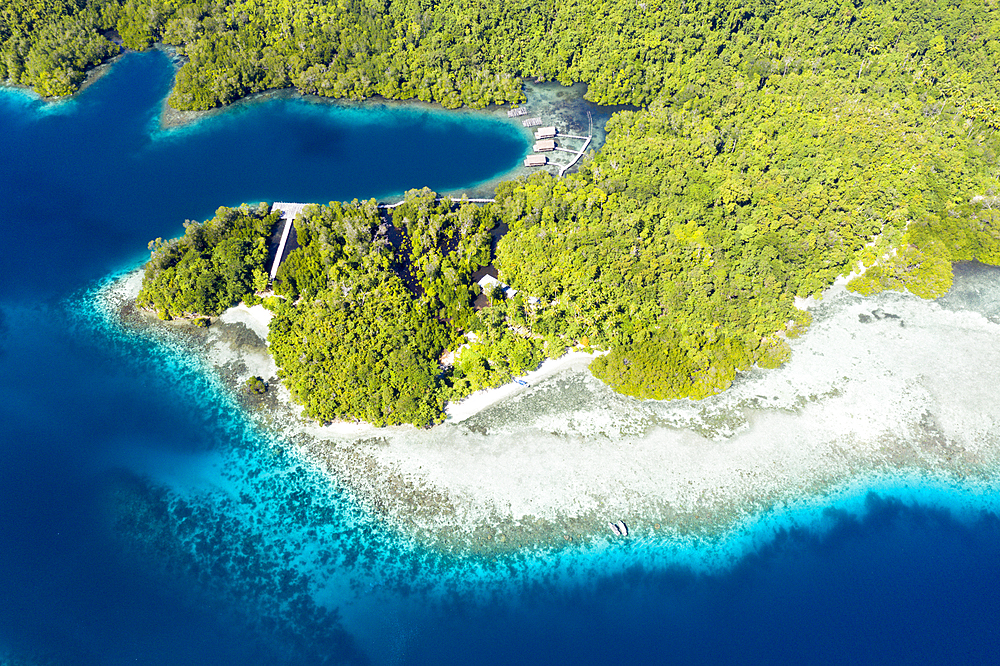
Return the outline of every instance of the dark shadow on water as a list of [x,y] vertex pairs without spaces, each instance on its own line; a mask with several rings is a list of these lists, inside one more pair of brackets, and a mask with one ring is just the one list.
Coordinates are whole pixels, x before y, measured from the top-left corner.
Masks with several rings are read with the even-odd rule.
[[[227,577],[225,568],[215,572],[216,580],[205,580],[208,573],[192,566],[184,545],[164,530],[163,498],[142,480],[125,473],[82,478],[56,472],[51,480],[62,487],[62,496],[43,494],[27,475],[23,483],[6,483],[3,488],[0,527],[6,539],[16,540],[17,548],[0,548],[0,566],[7,576],[0,586],[0,646],[12,647],[15,653],[48,655],[54,663],[77,666],[143,663],[152,665],[197,664],[220,666],[255,664],[314,665],[366,663],[333,617],[306,608],[299,611],[292,623],[276,620],[257,608],[256,599],[231,595],[243,583]],[[23,470],[32,466],[24,461],[17,461]],[[22,524],[27,517],[35,526]]]
[[[216,116],[201,129],[164,138],[149,134],[171,74],[162,54],[130,54],[63,112],[36,115],[0,104],[0,156],[0,192],[14,247],[5,254],[0,291],[0,631],[0,643],[56,655],[63,664],[313,664],[361,659],[328,618],[302,598],[303,580],[286,580],[292,570],[258,567],[251,535],[237,541],[223,515],[205,514],[196,524],[212,529],[207,553],[236,551],[212,546],[238,544],[244,560],[185,566],[174,539],[154,539],[162,498],[140,478],[112,473],[134,452],[203,452],[245,436],[211,395],[199,400],[200,380],[183,368],[168,378],[149,350],[130,343],[88,340],[62,307],[65,298],[113,270],[142,260],[149,239],[179,234],[184,219],[206,219],[219,206],[263,199],[319,201],[360,198],[427,185],[443,190],[469,181],[469,163],[481,166],[486,178],[523,154],[523,142],[495,140],[488,165],[473,130],[416,114],[409,127],[427,129],[419,143],[409,134],[379,141],[310,119],[279,127],[286,102],[252,105],[232,117]],[[791,530],[725,574],[706,576],[633,567],[626,575],[602,578],[586,589],[562,590],[545,581],[529,587],[522,597],[486,606],[458,601],[443,614],[427,613],[398,661],[411,664],[636,663],[993,663],[1000,620],[1000,522],[990,514],[970,526],[955,522],[945,513],[872,497],[866,517],[831,512],[832,528],[821,535]],[[148,558],[128,557],[107,527],[108,493],[120,499],[111,505],[150,519],[133,524],[132,538],[148,534]],[[277,626],[256,630],[270,615],[238,608],[265,586],[279,603],[288,600],[302,635],[289,637]],[[321,158],[342,149],[366,159],[335,171]]]
[[[196,541],[174,538],[165,529],[165,495],[134,474],[118,471],[116,461],[160,455],[197,455],[254,436],[248,428],[237,428],[232,414],[200,374],[177,369],[168,372],[154,349],[87,331],[61,307],[41,305],[4,311],[7,324],[0,388],[0,664],[4,648],[68,665],[171,664],[283,664],[358,663],[363,661],[333,618],[281,588],[271,598],[296,604],[293,620],[282,624],[266,607],[258,613],[259,594],[279,573],[253,583],[254,566],[230,567],[222,555],[212,560],[212,549],[196,563],[183,557]],[[212,547],[230,536],[214,515],[193,524],[213,534]]]
[[435,633],[426,632],[411,648],[405,663],[461,663],[473,659],[482,664],[668,663],[687,664],[765,663],[784,664],[895,664],[998,663],[995,640],[1000,621],[1000,522],[995,515],[984,515],[972,525],[959,524],[945,511],[908,506],[872,495],[868,500],[868,514],[863,518],[831,511],[832,529],[820,536],[800,530],[789,531],[724,574],[700,576],[684,570],[651,571],[635,565],[627,574],[598,580],[592,588],[570,590],[556,595],[541,589],[513,602],[488,606],[458,605],[434,620]]

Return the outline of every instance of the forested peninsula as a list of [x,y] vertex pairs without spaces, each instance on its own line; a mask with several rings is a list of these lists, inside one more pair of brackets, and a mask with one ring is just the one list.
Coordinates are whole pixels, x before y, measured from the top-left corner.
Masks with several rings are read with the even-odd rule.
[[[282,379],[307,416],[320,421],[361,420],[381,426],[407,423],[425,426],[443,421],[445,402],[460,399],[479,389],[498,386],[535,367],[546,357],[562,355],[566,347],[553,329],[537,322],[520,295],[507,302],[501,292],[491,295],[491,308],[472,307],[480,291],[471,276],[491,260],[491,231],[499,222],[498,207],[440,198],[427,188],[408,192],[404,201],[391,209],[379,208],[374,200],[309,206],[294,221],[299,245],[281,264],[273,286],[262,301],[273,313],[267,340]],[[137,303],[165,319],[213,316],[240,302],[258,303],[268,281],[262,265],[267,256],[266,243],[276,217],[265,203],[258,207],[220,208],[212,219],[203,223],[187,222],[184,236],[169,242],[153,241]],[[455,360],[442,368],[441,357],[450,349]]]
[[[563,179],[542,173],[498,186],[495,203],[482,207],[434,200],[433,193],[412,192],[390,221],[413,245],[395,247],[379,229],[386,223],[373,203],[330,204],[297,221],[305,244],[290,261],[268,304],[276,314],[272,348],[293,393],[315,419],[356,418],[379,423],[430,423],[440,418],[442,401],[502,378],[504,364],[523,367],[570,344],[608,349],[591,369],[617,390],[644,398],[702,397],[725,389],[739,370],[780,365],[790,354],[786,340],[809,323],[794,299],[818,294],[840,275],[856,274],[848,287],[865,294],[889,287],[931,298],[948,291],[953,261],[1000,262],[996,79],[1000,76],[1000,4],[994,0],[855,0],[657,2],[426,2],[282,0],[12,1],[0,11],[0,76],[51,95],[70,93],[88,67],[116,53],[115,36],[128,48],[145,48],[156,40],[176,46],[183,58],[169,102],[177,108],[203,110],[264,89],[294,86],[304,93],[355,98],[377,95],[476,107],[522,100],[522,78],[587,83],[591,101],[639,106],[613,116],[604,148]],[[540,300],[505,302],[474,312],[471,272],[489,260],[481,235],[496,222],[510,227],[492,257],[503,281]],[[441,372],[436,355],[467,343],[475,330],[483,331],[479,360]],[[167,315],[200,312],[188,295],[163,293],[145,304]],[[251,267],[239,285],[200,300],[216,309],[254,281]],[[161,277],[177,256],[155,252],[147,281],[177,284]],[[220,265],[193,238],[194,265]],[[358,340],[370,355],[344,356],[343,339]],[[339,376],[327,387],[309,363]],[[370,396],[383,391],[370,405],[351,395],[349,385]],[[233,285],[227,276],[204,283]]]

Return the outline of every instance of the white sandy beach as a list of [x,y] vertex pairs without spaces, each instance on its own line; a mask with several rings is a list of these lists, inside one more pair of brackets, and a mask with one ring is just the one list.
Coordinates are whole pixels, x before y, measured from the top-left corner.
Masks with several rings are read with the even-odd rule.
[[[448,422],[460,422],[478,413],[502,400],[525,390],[528,386],[512,381],[500,387],[478,391],[456,403],[449,403],[446,408]],[[241,323],[255,333],[261,340],[267,342],[268,328],[273,314],[260,304],[249,307],[242,303],[225,311],[218,320],[225,324]],[[599,354],[579,351],[571,351],[557,359],[547,359],[537,369],[517,378],[530,385],[571,368],[583,368]],[[347,435],[377,430],[368,424],[343,422],[309,429],[315,434],[321,436],[325,433],[335,435]],[[271,370],[272,376],[277,370],[255,363],[263,374]],[[223,355],[217,355],[218,360],[223,360]]]
[[571,351],[557,359],[547,359],[535,370],[527,373],[518,378],[526,382],[527,386],[513,381],[497,388],[478,391],[455,403],[449,403],[446,407],[449,422],[458,423],[509,397],[524,391],[530,386],[559,373],[572,369],[583,369],[599,354],[580,351]]
[[876,299],[861,299],[837,287],[815,306],[816,320],[811,331],[793,343],[794,360],[778,371],[755,371],[741,378],[729,392],[704,401],[643,402],[616,395],[587,373],[584,362],[568,360],[529,388],[475,397],[466,414],[431,431],[385,429],[376,438],[352,443],[313,430],[328,443],[317,443],[312,451],[350,484],[376,495],[387,512],[420,531],[471,533],[484,526],[502,533],[546,523],[550,529],[579,530],[580,521],[597,530],[609,519],[623,517],[643,530],[658,522],[680,530],[723,531],[752,516],[814,496],[819,497],[869,476],[920,476],[941,483],[978,480],[992,484],[1000,457],[1000,410],[993,374],[1000,360],[1000,326],[975,312],[958,312],[906,295],[888,294]]
[[242,323],[255,332],[266,343],[268,332],[268,328],[273,314],[260,304],[249,307],[241,303],[224,312],[218,319],[224,323]]

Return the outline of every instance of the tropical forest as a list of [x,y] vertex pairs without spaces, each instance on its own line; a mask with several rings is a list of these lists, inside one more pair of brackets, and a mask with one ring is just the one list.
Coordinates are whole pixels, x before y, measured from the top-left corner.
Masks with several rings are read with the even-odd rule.
[[[369,201],[313,206],[295,222],[299,241],[270,292],[261,280],[260,245],[274,223],[266,206],[219,212],[215,221],[189,225],[183,239],[155,243],[139,303],[165,317],[212,315],[243,298],[261,298],[275,314],[269,340],[283,380],[311,418],[429,425],[442,419],[444,402],[505,381],[570,347],[601,350],[590,370],[617,391],[650,399],[702,398],[726,389],[741,370],[779,367],[792,353],[787,341],[810,325],[798,299],[819,295],[839,277],[861,295],[893,288],[931,299],[948,291],[957,260],[1000,264],[1000,167],[997,162],[1000,59],[1000,3],[996,0],[676,0],[668,2],[440,0],[8,0],[0,10],[0,78],[50,97],[72,93],[89,69],[125,50],[168,44],[182,59],[169,102],[178,109],[209,109],[261,90],[293,87],[306,94],[358,99],[376,95],[476,108],[523,101],[522,81],[584,82],[594,103],[632,105],[610,119],[606,144],[562,179],[543,173],[499,184],[492,204],[475,205],[415,189],[393,210]],[[472,275],[490,263],[518,295],[480,294]]]

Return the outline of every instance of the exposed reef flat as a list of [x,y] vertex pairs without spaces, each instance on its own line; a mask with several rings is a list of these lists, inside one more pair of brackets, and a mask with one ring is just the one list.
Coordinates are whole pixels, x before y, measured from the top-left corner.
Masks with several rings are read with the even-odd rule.
[[892,486],[958,487],[995,494],[1000,466],[1000,410],[995,373],[1000,364],[1000,323],[987,310],[996,299],[982,295],[1000,293],[1000,270],[983,269],[959,276],[952,294],[937,303],[894,292],[862,299],[837,286],[811,305],[815,321],[807,334],[793,342],[793,360],[780,370],[747,372],[728,392],[702,401],[644,402],[616,394],[590,375],[583,357],[572,358],[480,411],[426,430],[403,427],[378,429],[362,424],[317,425],[299,418],[286,390],[277,383],[264,346],[262,311],[232,309],[202,333],[205,357],[234,388],[254,373],[273,383],[266,399],[247,407],[318,465],[352,489],[362,502],[391,524],[424,542],[449,550],[481,552],[590,539],[607,532],[607,520],[624,518],[635,535],[658,533],[692,543],[740,531],[768,514],[826,502],[847,489]]

